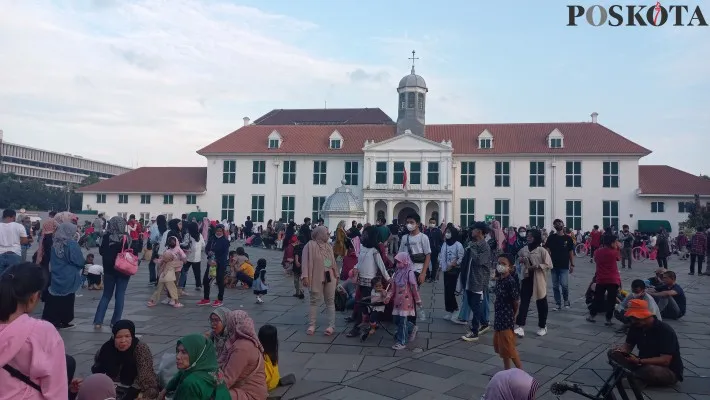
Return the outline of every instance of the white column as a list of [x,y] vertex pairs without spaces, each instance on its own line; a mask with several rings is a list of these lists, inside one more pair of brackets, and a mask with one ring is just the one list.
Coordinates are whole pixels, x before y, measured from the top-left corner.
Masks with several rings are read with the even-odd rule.
[[426,214],[426,209],[427,201],[423,200],[421,200],[419,205],[420,209],[419,215],[422,220],[422,223],[427,224],[430,216]]
[[447,201],[446,204],[446,208],[447,222],[456,223],[454,220],[455,219],[453,209],[453,202],[451,201]]
[[394,213],[395,201],[393,200],[387,200],[387,205],[386,218],[390,223],[394,218]]
[[444,201],[438,201],[437,204],[438,204],[439,218],[439,224],[445,221],[448,222],[448,217],[446,211],[446,202]]

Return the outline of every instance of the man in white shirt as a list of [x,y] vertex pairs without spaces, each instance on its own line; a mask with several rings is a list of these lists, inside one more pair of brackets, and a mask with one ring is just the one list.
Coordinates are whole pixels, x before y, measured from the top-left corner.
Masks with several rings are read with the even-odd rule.
[[13,265],[21,264],[22,260],[21,255],[22,249],[22,245],[26,245],[28,241],[26,230],[24,226],[16,222],[16,212],[12,209],[4,209],[2,217],[2,222],[0,222],[0,275],[2,275],[6,269]]
[[419,284],[420,285],[425,281],[426,273],[429,268],[431,260],[431,250],[429,238],[420,231],[420,217],[417,215],[411,215],[406,217],[406,228],[410,233],[401,238],[399,252],[408,252],[413,261],[413,268]]

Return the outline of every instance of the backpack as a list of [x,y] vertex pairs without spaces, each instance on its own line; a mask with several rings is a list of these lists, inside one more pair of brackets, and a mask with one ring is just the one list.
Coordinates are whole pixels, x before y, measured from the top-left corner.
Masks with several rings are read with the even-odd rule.
[[340,284],[336,289],[334,301],[336,311],[342,312],[345,311],[347,302],[348,296],[346,292]]

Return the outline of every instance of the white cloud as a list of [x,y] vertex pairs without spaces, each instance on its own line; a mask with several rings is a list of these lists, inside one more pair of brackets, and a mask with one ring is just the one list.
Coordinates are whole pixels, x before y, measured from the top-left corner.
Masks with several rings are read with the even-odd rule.
[[321,106],[324,96],[338,90],[340,98],[353,102],[349,106],[381,106],[396,102],[391,82],[404,72],[388,67],[330,61],[307,52],[292,43],[319,29],[315,24],[281,15],[267,14],[257,9],[213,1],[203,2],[190,0],[94,1],[91,7],[78,8],[48,2],[12,2],[3,0],[0,25],[0,128],[5,130],[5,140],[63,152],[69,152],[130,166],[135,160],[142,165],[200,165],[203,161],[195,150],[239,127],[243,116],[256,117],[272,108]]

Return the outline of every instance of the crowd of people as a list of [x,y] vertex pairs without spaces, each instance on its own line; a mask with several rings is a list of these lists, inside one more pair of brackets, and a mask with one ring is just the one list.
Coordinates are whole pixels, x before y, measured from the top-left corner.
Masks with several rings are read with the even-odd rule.
[[[56,329],[72,329],[75,294],[86,284],[103,291],[94,319],[95,329],[101,329],[109,303],[116,298],[110,325],[113,336],[98,351],[92,372],[106,376],[134,398],[162,398],[170,391],[173,399],[264,398],[268,390],[291,381],[278,379],[278,342],[276,328],[267,324],[256,333],[252,319],[243,311],[230,311],[222,306],[226,287],[251,288],[259,305],[268,291],[265,259],[258,260],[255,269],[244,248],[258,246],[283,250],[282,271],[293,277],[295,298],[310,297],[306,334],[315,335],[320,302],[325,304],[327,320],[323,335],[335,334],[336,302],[344,295],[353,309],[347,320],[354,324],[346,336],[367,339],[383,320],[391,319],[396,327],[392,349],[422,351],[412,345],[418,334],[417,320],[423,316],[419,289],[422,284],[444,280],[445,320],[469,326],[462,340],[473,343],[493,328],[493,343],[505,369],[523,370],[515,339],[525,336],[526,317],[532,300],[537,308],[537,336],[546,336],[548,311],[547,284],[550,276],[556,312],[570,308],[568,277],[575,269],[577,237],[558,219],[553,222],[553,232],[524,227],[503,229],[497,221],[475,223],[467,227],[439,224],[432,217],[425,228],[417,214],[409,215],[403,224],[378,219],[375,225],[341,221],[332,232],[319,220],[315,224],[307,217],[300,226],[283,220],[255,228],[249,217],[241,228],[228,221],[168,219],[161,215],[149,223],[116,216],[106,220],[101,214],[89,225],[103,262],[100,270],[81,252],[76,215],[68,212],[54,214],[41,225],[37,249],[31,263],[24,263],[20,246],[28,246],[32,235],[19,223],[13,210],[4,210],[0,234],[0,335],[15,351],[1,354],[15,372],[17,393],[31,386],[48,398],[45,391],[81,396],[82,387],[100,388],[105,379],[91,376],[83,382],[72,379],[72,358],[64,355],[64,348]],[[597,270],[588,290],[589,323],[603,312],[607,325],[613,325],[613,317],[623,322],[627,335],[626,344],[610,353],[610,358],[634,367],[641,379],[652,385],[669,385],[681,380],[683,371],[677,336],[662,319],[680,319],[686,312],[685,294],[665,262],[653,278],[633,281],[627,296],[620,296],[621,282],[618,263],[626,258],[629,229],[626,225],[617,233],[613,227],[589,232],[591,259]],[[149,263],[149,284],[157,287],[146,306],[155,307],[164,293],[163,304],[184,308],[188,270],[192,267],[196,290],[203,292],[197,305],[215,307],[210,317],[211,332],[207,335],[189,335],[176,342],[177,375],[161,386],[153,369],[150,349],[137,338],[133,322],[123,319],[123,303],[131,274],[117,264],[129,250]],[[56,378],[57,371],[32,365],[36,357],[19,338],[31,332],[44,359],[67,366],[65,379]],[[707,248],[707,234],[699,227],[691,242],[691,263],[701,264],[700,247]],[[29,316],[40,300],[45,302],[41,321]],[[654,246],[662,246],[667,235],[661,228]],[[232,241],[242,238],[244,246],[231,250]],[[217,299],[210,301],[211,286],[217,286]],[[492,292],[494,296],[492,325],[489,313]],[[663,338],[663,346],[648,337]],[[640,355],[630,354],[635,345]],[[208,260],[202,274],[203,256]]]

